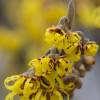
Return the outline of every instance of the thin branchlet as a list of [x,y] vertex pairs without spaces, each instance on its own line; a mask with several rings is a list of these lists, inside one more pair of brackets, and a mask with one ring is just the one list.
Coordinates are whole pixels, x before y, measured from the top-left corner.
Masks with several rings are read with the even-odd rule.
[[67,13],[68,12],[67,16],[60,17],[62,18],[59,20],[58,27],[59,27],[65,31],[67,34],[68,32],[68,31],[72,29],[73,22],[75,15],[75,6],[73,5],[75,5],[73,0],[67,0],[67,11],[68,9]]
[[75,15],[75,7],[74,0],[67,0],[68,2],[68,16],[69,28],[70,30],[72,27],[73,22]]

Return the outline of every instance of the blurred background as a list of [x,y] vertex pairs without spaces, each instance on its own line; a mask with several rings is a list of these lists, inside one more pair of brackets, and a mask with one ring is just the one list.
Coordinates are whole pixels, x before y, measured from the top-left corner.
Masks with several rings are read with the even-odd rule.
[[[0,0],[0,100],[4,100],[5,96],[8,92],[5,88],[3,84],[4,79],[8,76],[10,76],[14,74],[19,74],[25,71],[28,67],[27,63],[33,58],[36,57],[40,56],[46,51],[48,47],[45,43],[44,41],[44,37],[45,29],[50,26],[58,23],[60,17],[63,16],[67,15],[67,7],[66,0]],[[73,31],[78,30],[83,31],[86,36],[91,39],[96,41],[99,45],[100,43],[100,0],[75,0],[76,10],[76,15],[73,27]],[[96,57],[96,64],[91,72],[89,72],[83,81],[84,82],[83,87],[81,90],[76,90],[74,100],[100,100],[100,53],[99,51]]]

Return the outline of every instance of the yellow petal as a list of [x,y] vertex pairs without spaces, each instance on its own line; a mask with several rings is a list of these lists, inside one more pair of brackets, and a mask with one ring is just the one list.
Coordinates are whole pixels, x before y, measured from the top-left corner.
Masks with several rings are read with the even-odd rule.
[[6,96],[5,100],[14,100],[14,95],[15,97],[16,93],[12,92],[10,93]]

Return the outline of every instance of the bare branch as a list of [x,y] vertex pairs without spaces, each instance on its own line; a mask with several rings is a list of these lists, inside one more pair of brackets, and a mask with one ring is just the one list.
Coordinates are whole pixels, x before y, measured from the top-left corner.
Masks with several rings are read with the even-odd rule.
[[73,22],[74,16],[75,16],[75,12],[74,1],[72,0],[67,0],[68,14],[68,16],[65,16],[61,17],[60,22],[59,20],[58,26],[62,29],[63,29],[67,34],[69,30],[71,30]]
[[72,27],[73,22],[75,15],[75,9],[74,0],[67,0],[68,8],[68,16],[69,28],[70,30]]

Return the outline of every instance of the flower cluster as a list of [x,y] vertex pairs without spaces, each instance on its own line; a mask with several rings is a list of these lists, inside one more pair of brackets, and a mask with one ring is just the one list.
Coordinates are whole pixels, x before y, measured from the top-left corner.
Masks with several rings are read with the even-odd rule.
[[46,30],[45,36],[45,40],[48,45],[52,46],[45,54],[45,55],[39,58],[31,60],[29,63],[30,69],[22,74],[12,76],[5,79],[5,85],[8,90],[12,91],[11,93],[7,95],[6,100],[13,100],[13,99],[15,95],[19,95],[20,96],[20,100],[63,100],[65,96],[66,98],[67,96],[67,100],[71,100],[70,99],[73,95],[74,90],[76,89],[80,89],[82,85],[81,77],[83,77],[84,76],[86,71],[88,71],[95,62],[94,57],[96,54],[99,48],[96,42],[87,40],[81,32],[74,32],[68,31],[67,33],[62,29],[61,28],[56,26],[52,26]]

